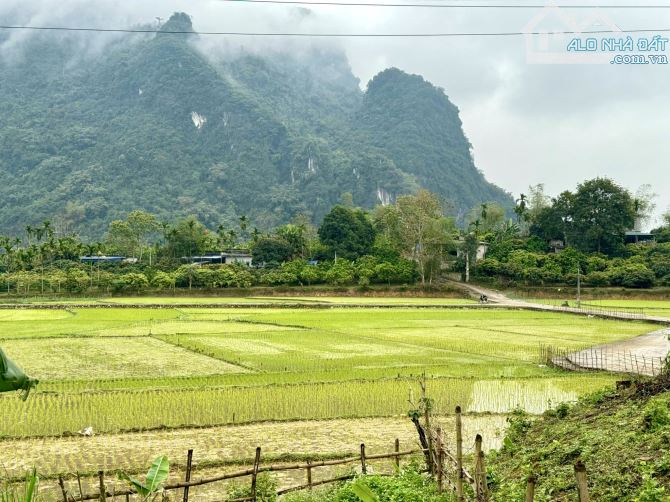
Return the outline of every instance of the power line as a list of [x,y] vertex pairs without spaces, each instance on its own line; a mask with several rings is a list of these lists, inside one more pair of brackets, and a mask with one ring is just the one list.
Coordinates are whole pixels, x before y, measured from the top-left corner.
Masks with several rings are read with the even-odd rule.
[[637,5],[623,4],[619,5],[611,4],[604,5],[590,4],[556,5],[534,4],[473,4],[469,3],[459,4],[410,3],[388,3],[366,2],[345,2],[322,0],[309,1],[305,0],[218,0],[220,2],[258,4],[314,5],[337,6],[347,6],[351,7],[355,6],[376,7],[405,7],[453,9],[483,9],[487,8],[498,9],[541,9],[548,8],[571,9],[670,9],[670,4],[646,5]]
[[151,29],[122,29],[78,27],[32,26],[16,26],[0,25],[0,29],[11,30],[53,31],[111,33],[127,33],[150,34],[221,36],[282,37],[338,37],[345,38],[349,37],[390,38],[396,37],[415,38],[464,37],[500,37],[517,36],[580,35],[654,33],[670,33],[670,28],[650,29],[628,29],[616,30],[612,29],[573,31],[555,31],[543,32],[539,31],[521,32],[455,32],[433,33],[311,33],[289,32],[274,32],[200,31],[159,30]]

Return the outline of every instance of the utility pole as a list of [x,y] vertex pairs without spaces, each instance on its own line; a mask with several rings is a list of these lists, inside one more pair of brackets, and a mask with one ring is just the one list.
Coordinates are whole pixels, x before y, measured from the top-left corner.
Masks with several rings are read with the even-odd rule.
[[581,308],[581,274],[580,267],[578,264],[577,269],[577,308]]
[[465,283],[469,283],[470,274],[469,265],[469,250],[466,245],[465,262]]

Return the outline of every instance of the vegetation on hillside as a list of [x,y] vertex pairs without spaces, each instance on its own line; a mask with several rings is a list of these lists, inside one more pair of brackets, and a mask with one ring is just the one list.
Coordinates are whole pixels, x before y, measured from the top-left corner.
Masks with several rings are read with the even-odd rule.
[[[86,238],[100,239],[108,224],[134,209],[152,210],[162,222],[193,215],[210,228],[233,224],[241,214],[249,215],[263,231],[286,223],[300,213],[318,222],[346,191],[356,205],[368,208],[426,186],[452,202],[458,215],[481,201],[494,200],[511,209],[512,197],[486,181],[473,162],[457,111],[444,92],[419,78],[391,69],[372,81],[366,93],[361,91],[344,54],[333,49],[312,49],[303,53],[251,52],[208,46],[195,35],[121,35],[98,52],[81,51],[96,34],[56,34],[34,32],[10,53],[0,54],[0,107],[3,111],[0,135],[0,231],[17,232],[22,226],[52,219],[57,229],[74,230]],[[162,31],[193,31],[188,15],[176,14],[162,26]]]
[[662,502],[670,499],[670,493],[667,488],[670,484],[670,381],[666,374],[655,381],[635,383],[631,388],[622,391],[606,390],[585,397],[573,406],[562,404],[535,421],[520,411],[509,419],[510,426],[503,447],[489,462],[491,487],[496,501],[523,500],[528,476],[532,474],[537,480],[535,501],[561,501],[576,500],[577,495],[572,466],[580,459],[586,466],[591,500],[610,501]]

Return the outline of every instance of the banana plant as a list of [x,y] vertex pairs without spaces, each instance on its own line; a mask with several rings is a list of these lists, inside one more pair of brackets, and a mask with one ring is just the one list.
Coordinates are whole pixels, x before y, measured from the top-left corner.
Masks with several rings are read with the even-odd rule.
[[28,377],[23,370],[5,355],[1,348],[0,350],[0,392],[22,391],[21,397],[24,402],[26,400],[32,388],[37,387],[38,381]]
[[37,489],[39,482],[39,478],[34,467],[31,473],[27,474],[23,491],[21,494],[16,488],[9,486],[0,486],[0,502],[37,502]]
[[169,475],[169,463],[166,456],[159,456],[153,461],[151,466],[148,471],[144,482],[138,480],[126,474],[125,472],[119,473],[119,479],[128,482],[133,490],[142,497],[143,502],[155,499],[163,490],[163,486]]
[[369,487],[362,479],[357,479],[352,485],[352,490],[356,496],[360,499],[361,502],[379,502],[379,498]]

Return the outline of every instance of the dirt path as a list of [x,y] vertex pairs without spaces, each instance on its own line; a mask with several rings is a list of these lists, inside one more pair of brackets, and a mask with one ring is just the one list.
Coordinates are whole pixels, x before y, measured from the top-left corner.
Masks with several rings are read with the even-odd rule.
[[594,347],[566,355],[564,359],[578,369],[593,369],[624,373],[630,373],[651,376],[658,375],[665,367],[665,360],[670,350],[670,329],[666,328],[630,339]]
[[[664,328],[630,339],[594,347],[554,357],[554,363],[568,370],[601,370],[624,373],[632,373],[652,376],[658,374],[665,365],[665,360],[670,352],[670,328]],[[670,326],[670,318],[623,312],[608,312],[570,307],[561,307],[511,299],[501,292],[469,284],[455,282],[452,284],[466,290],[474,297],[478,298],[482,295],[486,295],[489,301],[499,307],[504,306],[545,311],[574,313],[575,314],[626,320],[638,320],[657,323],[666,326]]]

